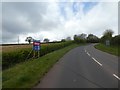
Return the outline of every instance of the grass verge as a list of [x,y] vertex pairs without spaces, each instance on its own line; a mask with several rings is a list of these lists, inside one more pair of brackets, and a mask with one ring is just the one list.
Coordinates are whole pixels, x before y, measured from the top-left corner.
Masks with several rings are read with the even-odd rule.
[[53,52],[45,55],[46,56],[43,56],[37,59],[32,60],[17,64],[17,65],[11,68],[4,71],[3,70],[2,77],[3,75],[2,81],[3,79],[2,84],[3,88],[31,88],[36,84],[38,83],[45,74],[64,54],[73,48],[77,47],[78,46],[77,44],[73,44],[73,45],[68,46],[64,48]]
[[120,56],[120,46],[107,46],[103,44],[98,44],[94,46],[95,48],[108,53],[113,55]]

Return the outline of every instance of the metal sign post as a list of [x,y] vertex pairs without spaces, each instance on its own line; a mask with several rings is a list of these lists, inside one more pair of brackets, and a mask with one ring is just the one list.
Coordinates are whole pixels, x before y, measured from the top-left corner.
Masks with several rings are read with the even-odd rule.
[[27,60],[31,54],[33,50],[33,58],[34,58],[37,50],[38,54],[38,58],[40,56],[40,52],[39,54],[40,48],[40,40],[33,40],[33,47],[29,54],[28,55],[26,59]]

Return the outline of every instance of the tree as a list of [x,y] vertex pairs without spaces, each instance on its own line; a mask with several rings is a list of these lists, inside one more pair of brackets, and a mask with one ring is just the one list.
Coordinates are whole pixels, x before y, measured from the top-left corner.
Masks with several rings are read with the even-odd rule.
[[48,43],[50,41],[47,37],[46,39],[45,37],[44,42]]
[[62,38],[61,42],[65,42],[67,40],[63,39]]
[[71,37],[67,37],[66,40],[66,41],[70,41],[71,39]]
[[84,40],[85,40],[87,35],[83,33],[81,34],[79,34],[78,37]]
[[74,34],[74,41],[77,43],[79,43],[79,39],[76,34],[75,36]]
[[112,31],[114,30],[108,29],[105,31],[104,30],[103,36],[106,36],[107,38],[111,38],[114,32]]
[[[82,34],[78,35],[74,35],[74,41],[77,43],[85,43],[86,42],[85,37],[85,33],[84,35]],[[83,38],[83,36],[84,36],[84,37]]]
[[87,42],[91,43],[95,43],[99,42],[99,38],[96,36],[92,34],[89,34],[87,38]]
[[106,39],[107,40],[111,41],[113,33],[115,33],[110,29],[106,29],[108,30],[104,31],[103,36],[101,38],[101,42],[104,43],[105,43]]
[[28,41],[29,43],[30,44],[33,40],[33,38],[29,36],[30,37],[26,37],[25,41]]
[[118,35],[117,35],[113,37],[112,36],[111,43],[113,45],[120,45],[120,34]]
[[77,35],[74,35],[74,41],[77,37]]

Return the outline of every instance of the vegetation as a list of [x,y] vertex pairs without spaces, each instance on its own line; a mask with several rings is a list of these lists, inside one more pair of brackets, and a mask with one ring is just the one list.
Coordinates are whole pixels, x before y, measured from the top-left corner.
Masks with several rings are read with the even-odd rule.
[[20,63],[11,68],[7,69],[3,71],[3,83],[2,81],[3,88],[30,88],[32,87],[39,82],[46,72],[48,72],[48,71],[62,56],[67,52],[73,48],[77,47],[79,45],[73,44],[71,45],[66,47],[62,49],[52,52],[48,54],[46,54],[46,55],[36,59],[28,60],[30,61]]
[[30,44],[33,40],[33,38],[29,36],[30,37],[27,37],[25,41],[28,41],[29,43]]
[[71,37],[67,37],[66,40],[66,41],[70,41],[71,39]]
[[87,38],[87,42],[90,43],[98,43],[99,42],[99,38],[96,36],[92,34],[89,34]]
[[[96,43],[101,42],[94,47],[105,52],[107,52],[114,55],[120,56],[119,50],[120,52],[120,45],[119,47],[120,41],[120,35],[115,35],[117,36],[112,37],[112,35],[114,32],[110,29],[109,29],[104,32],[102,37],[100,38],[92,34],[87,35],[83,33],[78,35],[74,35],[74,42],[78,44],[74,44],[70,37],[68,37],[65,39],[63,39],[60,41],[49,42],[49,39],[47,38],[44,39],[44,42],[47,42],[43,45],[41,45],[41,50],[39,51],[40,55],[40,57],[35,59],[36,58],[32,58],[33,56],[34,52],[31,52],[31,54],[27,57],[31,50],[31,46],[33,45],[29,45],[29,47],[25,48],[17,48],[17,49],[13,47],[15,49],[13,50],[3,51],[2,56],[2,69],[4,70],[3,73],[3,88],[28,88],[32,87],[39,82],[39,81],[44,75],[54,64],[56,62],[67,52],[71,49],[75,47],[79,44],[92,43]],[[32,37],[30,40],[30,37],[27,37],[26,40],[27,42],[28,40],[29,44],[32,42]],[[106,46],[106,40],[108,40],[110,41],[110,45],[108,46]],[[35,52],[36,53],[37,55],[37,52]],[[36,55],[35,57],[37,57]],[[58,50],[59,49],[61,50]]]
[[44,42],[48,43],[50,41],[47,37],[46,39],[45,37]]
[[[114,32],[110,29],[106,30],[103,34],[103,35],[100,39],[96,36],[92,34],[90,34],[87,36],[86,34],[82,33],[83,34],[74,35],[74,42],[79,44],[84,43],[97,43],[99,42],[103,44],[106,44],[106,40],[109,40],[110,42],[111,47],[115,47],[119,46],[120,42],[120,35],[118,35],[114,37],[112,37],[112,35]],[[33,52],[31,53],[29,57],[27,57],[30,51],[31,51],[31,47],[27,48],[21,49],[14,50],[16,51],[7,52],[3,52],[2,57],[3,57],[3,61],[2,64],[3,68],[2,68],[3,70],[13,66],[18,63],[26,61],[33,57]],[[53,43],[48,44],[49,40],[50,39],[46,38],[43,40],[47,43],[45,44],[47,45],[41,46],[41,49],[39,53],[40,53],[40,57],[46,54],[56,50],[60,49],[73,43],[73,41],[68,41],[72,39],[69,37],[67,37],[67,40],[63,39],[62,38],[61,42],[56,43],[52,42]],[[32,37],[27,37],[26,41],[27,40],[29,41],[30,39],[30,43],[32,41]],[[108,48],[103,48],[106,49]],[[37,53],[36,51],[35,53]]]
[[[23,48],[25,49],[20,49],[19,51],[19,49],[14,51],[8,52],[3,52],[2,55],[2,68],[3,70],[13,66],[18,63],[26,61],[33,57],[33,53],[35,52],[30,52],[32,53],[29,55],[30,51],[33,49],[30,48]],[[73,43],[74,42],[70,41],[69,42],[55,43],[51,44],[47,44],[43,46],[41,46],[41,49],[39,53],[40,53],[40,57],[46,54],[56,50],[60,49],[69,45]],[[37,52],[34,53],[38,54],[37,53]],[[27,58],[28,55],[30,56],[28,57]]]
[[106,30],[103,34],[103,37],[102,35],[100,42],[101,40],[101,43],[106,45],[106,40],[109,40],[111,46],[115,45],[113,46],[119,46],[120,44],[120,35],[115,35],[117,36],[112,37],[112,35],[114,32],[110,29]]
[[96,36],[92,34],[89,34],[86,38],[86,34],[82,34],[84,33],[78,35],[74,35],[74,42],[79,43],[87,43],[85,42],[90,43],[101,43],[95,46],[95,48],[96,48],[103,51],[107,52],[111,54],[119,56],[120,46],[120,35],[117,35],[113,37],[114,36],[112,36],[114,32],[112,31],[114,30],[108,29],[103,32],[103,36],[100,38],[99,38]]
[[85,43],[86,41],[85,37],[80,37],[83,35],[74,35],[74,41],[77,43]]
[[67,40],[63,39],[62,38],[61,42],[65,42]]
[[[26,44],[20,45],[21,44],[17,45],[19,44],[15,45],[10,45],[2,46],[2,53],[7,52],[19,51],[19,50],[32,48],[32,44],[28,44],[30,45]],[[43,45],[43,44],[42,43],[42,45]]]
[[106,44],[106,40],[109,40],[111,42],[112,37],[113,33],[114,32],[110,29],[109,29],[105,31],[104,30],[103,36],[101,38],[101,43],[102,43]]
[[[106,30],[103,34],[103,35],[100,40],[101,42],[102,43],[97,45],[94,47],[105,52],[115,55],[120,56],[120,35],[115,35],[117,36],[112,37],[112,35],[114,32],[110,29]],[[109,40],[109,45],[106,44],[106,41]]]
[[87,36],[86,34],[82,33],[83,34],[75,35],[74,36],[74,41],[77,43],[98,43],[99,42],[99,38],[96,36],[92,34],[90,34]]
[[111,45],[114,45],[119,46],[120,44],[120,35],[115,35],[117,36],[112,37],[111,41]]
[[95,45],[95,47],[96,48],[105,52],[118,56],[120,56],[120,46],[107,46],[103,44],[99,44]]

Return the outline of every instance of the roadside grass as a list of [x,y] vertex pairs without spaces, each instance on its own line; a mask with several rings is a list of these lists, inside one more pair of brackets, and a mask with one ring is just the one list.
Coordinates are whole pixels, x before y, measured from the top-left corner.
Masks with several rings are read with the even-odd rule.
[[0,67],[2,67],[2,52],[0,50]]
[[113,55],[120,56],[120,46],[107,46],[103,44],[102,44],[98,43],[100,44],[95,45],[95,48],[108,53]]
[[34,59],[24,62],[18,64],[13,67],[3,71],[2,76],[2,85],[3,89],[6,88],[31,88],[35,86],[41,79],[49,70],[62,56],[70,50],[78,46],[79,46],[81,45],[73,44],[71,45],[66,47],[62,49],[58,50],[55,51],[47,54],[46,55],[41,57],[37,59]]

